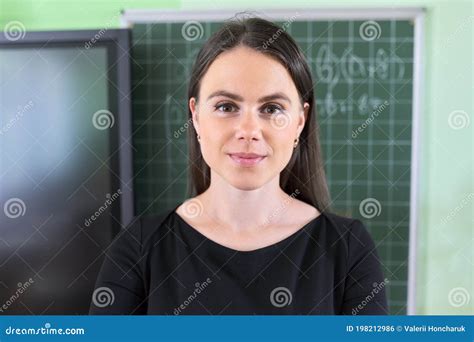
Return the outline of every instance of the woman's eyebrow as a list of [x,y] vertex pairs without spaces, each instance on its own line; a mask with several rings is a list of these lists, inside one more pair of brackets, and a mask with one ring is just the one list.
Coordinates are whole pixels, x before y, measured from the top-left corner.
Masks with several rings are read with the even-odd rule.
[[223,90],[220,90],[213,92],[207,99],[208,102],[211,98],[219,96],[223,96],[228,97],[236,101],[238,101],[242,102],[244,99],[240,95],[234,94],[230,92]]
[[[240,102],[244,101],[243,97],[239,95],[224,90],[220,90],[213,92],[207,99],[208,102],[211,98],[219,96],[223,96],[228,97],[236,101],[240,101]],[[261,97],[258,101],[259,102],[266,102],[268,101],[280,99],[286,101],[291,104],[291,101],[288,96],[281,92],[277,92],[277,93],[272,94]]]
[[258,100],[260,102],[265,102],[273,100],[278,100],[278,99],[286,101],[291,104],[291,100],[285,94],[281,92],[279,92],[269,95],[263,97]]

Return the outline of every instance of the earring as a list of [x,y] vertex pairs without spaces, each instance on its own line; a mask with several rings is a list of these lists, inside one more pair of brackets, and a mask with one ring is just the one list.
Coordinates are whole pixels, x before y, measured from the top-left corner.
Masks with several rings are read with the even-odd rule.
[[201,141],[200,140],[200,138],[201,138],[199,134],[197,134],[197,140]]
[[296,148],[298,144],[299,140],[299,138],[296,138],[294,141],[294,148]]

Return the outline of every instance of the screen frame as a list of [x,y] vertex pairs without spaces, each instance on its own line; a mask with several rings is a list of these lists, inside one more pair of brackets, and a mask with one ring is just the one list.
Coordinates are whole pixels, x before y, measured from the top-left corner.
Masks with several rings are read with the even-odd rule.
[[115,123],[111,128],[109,141],[110,151],[110,166],[112,170],[118,170],[119,181],[115,176],[111,178],[110,194],[120,189],[122,193],[117,200],[120,204],[111,208],[112,218],[120,218],[118,223],[116,219],[112,219],[112,235],[114,236],[131,222],[135,214],[133,178],[132,131],[131,104],[131,93],[130,42],[131,32],[127,29],[101,29],[99,30],[33,31],[35,32],[25,31],[20,39],[9,39],[5,32],[0,33],[0,49],[7,48],[27,48],[38,47],[42,48],[55,47],[82,47],[90,50],[95,47],[106,48],[109,86],[108,91],[108,110],[114,114]]

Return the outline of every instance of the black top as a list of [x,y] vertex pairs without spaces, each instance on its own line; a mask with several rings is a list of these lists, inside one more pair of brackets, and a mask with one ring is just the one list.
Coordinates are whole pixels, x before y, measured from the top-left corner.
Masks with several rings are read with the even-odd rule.
[[137,217],[126,229],[122,229],[106,251],[106,255],[96,285],[89,314],[217,315],[238,315],[242,314],[279,315],[388,314],[383,273],[373,241],[361,221],[327,213],[322,214],[288,237],[272,245],[250,251],[238,251],[219,244],[207,238],[187,223],[174,211],[177,207],[160,215]]

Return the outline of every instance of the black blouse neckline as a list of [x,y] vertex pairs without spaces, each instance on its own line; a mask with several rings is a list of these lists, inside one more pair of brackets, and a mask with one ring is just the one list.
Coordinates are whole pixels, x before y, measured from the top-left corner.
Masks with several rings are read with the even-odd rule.
[[172,210],[171,214],[176,218],[187,228],[185,233],[189,232],[192,237],[196,238],[198,242],[207,241],[209,245],[216,249],[220,250],[227,253],[234,254],[238,254],[242,256],[254,256],[266,253],[272,251],[289,243],[298,238],[308,227],[312,226],[318,222],[325,214],[321,211],[319,215],[308,222],[299,229],[290,235],[281,240],[267,246],[262,247],[255,249],[246,251],[238,250],[222,245],[211,239],[210,239],[184,220],[175,210],[181,205],[179,204]]

